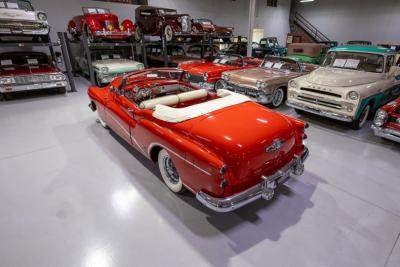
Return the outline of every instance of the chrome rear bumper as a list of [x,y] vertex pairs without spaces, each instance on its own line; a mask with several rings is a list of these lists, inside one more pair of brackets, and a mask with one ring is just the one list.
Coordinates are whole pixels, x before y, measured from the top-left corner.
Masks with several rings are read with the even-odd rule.
[[272,199],[276,186],[285,183],[290,177],[291,173],[298,175],[302,174],[304,170],[304,162],[310,153],[306,146],[304,148],[303,154],[299,157],[295,157],[292,161],[270,176],[262,176],[263,181],[260,183],[242,192],[226,198],[215,198],[201,191],[196,194],[196,198],[205,206],[217,212],[227,212],[235,210],[245,205],[255,201],[261,198],[268,200]]
[[375,135],[383,138],[388,139],[392,141],[399,142],[400,144],[400,131],[395,130],[395,129],[380,127],[373,125],[371,127],[374,131],[374,133]]
[[306,112],[322,116],[341,121],[346,122],[351,122],[353,121],[353,117],[336,113],[328,111],[322,110],[323,109],[312,108],[304,104],[300,104],[288,101],[286,103],[287,106],[297,109],[302,110]]
[[0,93],[14,92],[21,91],[39,90],[42,89],[62,88],[67,86],[67,82],[64,80],[62,81],[42,82],[27,84],[16,84],[0,86]]

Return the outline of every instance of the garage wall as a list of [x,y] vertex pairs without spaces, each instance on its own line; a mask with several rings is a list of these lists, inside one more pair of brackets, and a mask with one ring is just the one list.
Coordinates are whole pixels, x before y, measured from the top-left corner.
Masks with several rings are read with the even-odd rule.
[[[235,34],[244,36],[247,35],[248,19],[248,10],[249,0],[190,0],[148,0],[150,5],[174,8],[183,13],[188,13],[194,17],[204,17],[212,19],[216,23],[222,25],[235,27]],[[66,1],[58,0],[32,0],[33,5],[38,9],[46,11],[49,21],[53,28],[52,33],[53,38],[55,38],[55,32],[66,30],[67,23],[74,15],[81,14],[81,6],[96,6],[109,8],[120,17],[121,20],[126,18],[133,19],[134,10],[138,6],[85,0],[70,0]],[[256,14],[256,26],[265,27],[265,36],[277,36],[282,44],[286,39],[286,35],[289,30],[289,16],[290,0],[279,0],[279,8],[267,7],[265,0],[258,0]]]
[[400,1],[396,0],[354,0],[350,1],[346,0],[319,0],[309,3],[300,3],[296,0],[294,11],[296,10],[317,27],[321,31],[333,40],[344,42],[357,39],[373,41],[375,43],[382,41],[391,41],[400,40],[399,34],[400,22],[400,18],[399,14],[400,8]]

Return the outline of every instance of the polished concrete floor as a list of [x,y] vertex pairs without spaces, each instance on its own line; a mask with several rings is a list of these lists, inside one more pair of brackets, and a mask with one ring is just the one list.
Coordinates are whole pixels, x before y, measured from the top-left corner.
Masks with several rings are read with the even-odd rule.
[[[271,202],[259,201],[230,214],[217,214],[201,206],[191,194],[180,196],[174,195],[162,184],[157,168],[125,143],[95,122],[95,115],[88,109],[85,88],[88,82],[77,77],[79,92],[65,95],[49,94],[31,95],[0,103],[0,266],[72,267],[153,266],[324,266],[400,267],[400,145],[376,138],[367,126],[360,131],[353,131],[338,123],[310,116],[302,117],[310,123],[308,143],[311,153],[303,176],[288,183]],[[283,108],[282,112],[293,113],[291,109]]]

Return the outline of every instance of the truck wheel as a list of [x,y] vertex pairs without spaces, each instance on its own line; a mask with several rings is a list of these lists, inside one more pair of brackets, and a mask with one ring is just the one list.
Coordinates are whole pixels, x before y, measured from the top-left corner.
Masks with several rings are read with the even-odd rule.
[[166,41],[169,42],[173,40],[174,38],[174,33],[171,26],[170,25],[166,25],[164,28],[164,32],[163,33]]
[[371,110],[371,104],[367,104],[363,110],[361,114],[358,119],[355,120],[350,123],[350,127],[355,130],[361,129],[365,124],[370,114]]
[[286,98],[286,91],[284,90],[285,89],[281,87],[276,89],[275,89],[272,95],[272,101],[268,106],[272,108],[277,108],[282,105]]
[[165,183],[170,190],[176,193],[182,193],[186,190],[179,175],[173,162],[167,150],[163,149],[159,152],[158,157],[158,163],[161,175]]

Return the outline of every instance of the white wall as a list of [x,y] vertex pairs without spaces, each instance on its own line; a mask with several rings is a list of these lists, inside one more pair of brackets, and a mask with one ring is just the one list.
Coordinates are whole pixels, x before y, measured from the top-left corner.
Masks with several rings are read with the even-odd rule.
[[[247,35],[248,19],[248,10],[249,0],[238,0],[234,1],[230,0],[148,0],[150,5],[173,8],[177,9],[180,13],[187,13],[196,18],[202,17],[211,19],[217,24],[235,27],[235,35]],[[137,6],[131,5],[85,0],[32,0],[33,5],[38,9],[45,11],[48,16],[49,22],[52,26],[52,36],[54,39],[56,31],[65,31],[68,21],[75,15],[81,14],[81,6],[96,6],[109,8],[122,19],[134,19],[134,11]],[[266,36],[277,36],[281,43],[285,43],[287,33],[289,30],[289,22],[288,24],[290,0],[279,0],[279,8],[266,7],[266,0],[258,0],[256,14],[256,26],[264,27]]]
[[295,9],[321,31],[331,39],[341,42],[345,42],[349,40],[369,40],[375,43],[382,41],[393,41],[400,40],[399,30],[400,28],[400,0],[332,0],[316,0],[310,3],[300,3],[296,0]]

